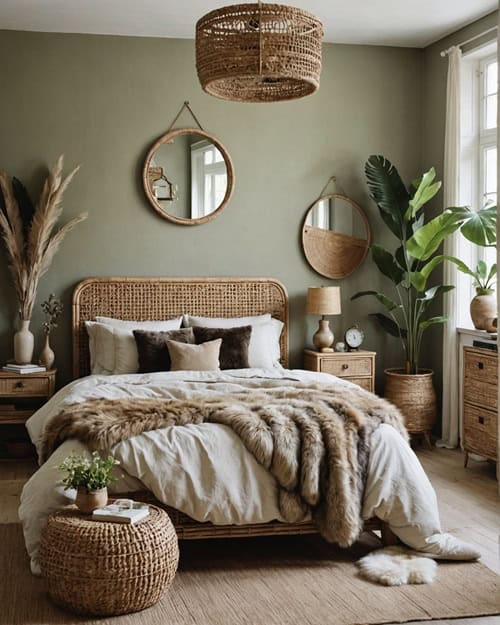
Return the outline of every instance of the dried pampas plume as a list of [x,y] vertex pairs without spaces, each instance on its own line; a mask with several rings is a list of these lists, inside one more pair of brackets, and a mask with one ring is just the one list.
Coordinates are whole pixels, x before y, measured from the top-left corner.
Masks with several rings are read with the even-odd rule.
[[[35,207],[30,204],[29,198],[20,182],[15,180],[16,186],[5,171],[0,170],[0,234],[6,248],[8,263],[19,304],[19,313],[22,320],[30,319],[40,278],[46,273],[65,235],[79,223],[87,218],[87,213],[82,213],[54,231],[62,214],[62,198],[67,187],[79,168],[75,168],[67,177],[63,177],[63,156],[60,157],[45,181],[38,203]],[[15,188],[21,189],[22,193],[16,194]]]

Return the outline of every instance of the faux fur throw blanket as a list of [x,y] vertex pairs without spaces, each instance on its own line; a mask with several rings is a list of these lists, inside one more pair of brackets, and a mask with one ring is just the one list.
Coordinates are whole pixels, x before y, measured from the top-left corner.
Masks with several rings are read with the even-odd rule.
[[275,478],[279,486],[279,506],[283,518],[291,523],[300,522],[309,511],[325,539],[348,547],[358,538],[363,526],[361,512],[371,434],[382,422],[392,425],[407,439],[402,417],[396,408],[384,400],[362,389],[338,386],[323,386],[300,383],[291,387],[282,387],[224,395],[213,395],[194,400],[142,399],[113,399],[93,400],[69,406],[49,422],[44,433],[43,456],[45,460],[66,439],[77,439],[92,449],[106,451],[119,442],[147,431],[174,426],[208,422],[227,425],[239,436],[246,447]]

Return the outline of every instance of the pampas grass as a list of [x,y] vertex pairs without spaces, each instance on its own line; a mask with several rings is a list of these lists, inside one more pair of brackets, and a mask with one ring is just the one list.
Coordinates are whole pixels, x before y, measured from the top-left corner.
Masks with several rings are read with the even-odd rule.
[[[87,217],[87,213],[82,213],[54,231],[62,214],[62,201],[64,193],[79,168],[75,168],[69,175],[63,177],[63,169],[64,159],[61,155],[46,179],[37,206],[27,211],[25,206],[20,206],[20,194],[16,193],[11,179],[4,171],[0,170],[0,234],[6,248],[8,263],[19,305],[20,320],[30,320],[33,308],[39,280],[47,271],[66,234]],[[17,180],[15,185],[23,190],[23,201],[30,200]]]

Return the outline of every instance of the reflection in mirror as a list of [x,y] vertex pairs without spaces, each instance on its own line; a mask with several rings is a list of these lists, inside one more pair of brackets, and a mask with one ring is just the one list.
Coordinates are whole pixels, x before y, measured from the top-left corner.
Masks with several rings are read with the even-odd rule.
[[154,207],[163,216],[176,222],[189,224],[202,223],[212,217],[226,205],[232,192],[233,175],[231,160],[223,146],[213,137],[207,133],[194,129],[177,129],[166,134],[155,143],[146,160],[143,175],[146,193]]
[[302,232],[303,247],[306,258],[312,267],[321,275],[331,278],[343,278],[350,274],[362,263],[366,256],[370,245],[370,231],[366,217],[360,208],[351,199],[337,194],[322,197],[308,210]]

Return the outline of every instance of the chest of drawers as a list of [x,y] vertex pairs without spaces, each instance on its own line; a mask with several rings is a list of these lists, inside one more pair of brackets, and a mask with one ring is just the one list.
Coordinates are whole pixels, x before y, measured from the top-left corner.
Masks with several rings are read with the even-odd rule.
[[342,352],[322,353],[307,349],[304,352],[304,368],[307,370],[328,373],[348,380],[374,393],[375,383],[375,352],[361,350],[350,352]]
[[463,356],[463,446],[465,453],[465,461],[463,465],[467,466],[469,453],[474,453],[489,459],[497,460],[498,420],[497,404],[498,400],[498,386],[497,353],[490,350],[465,346]]

